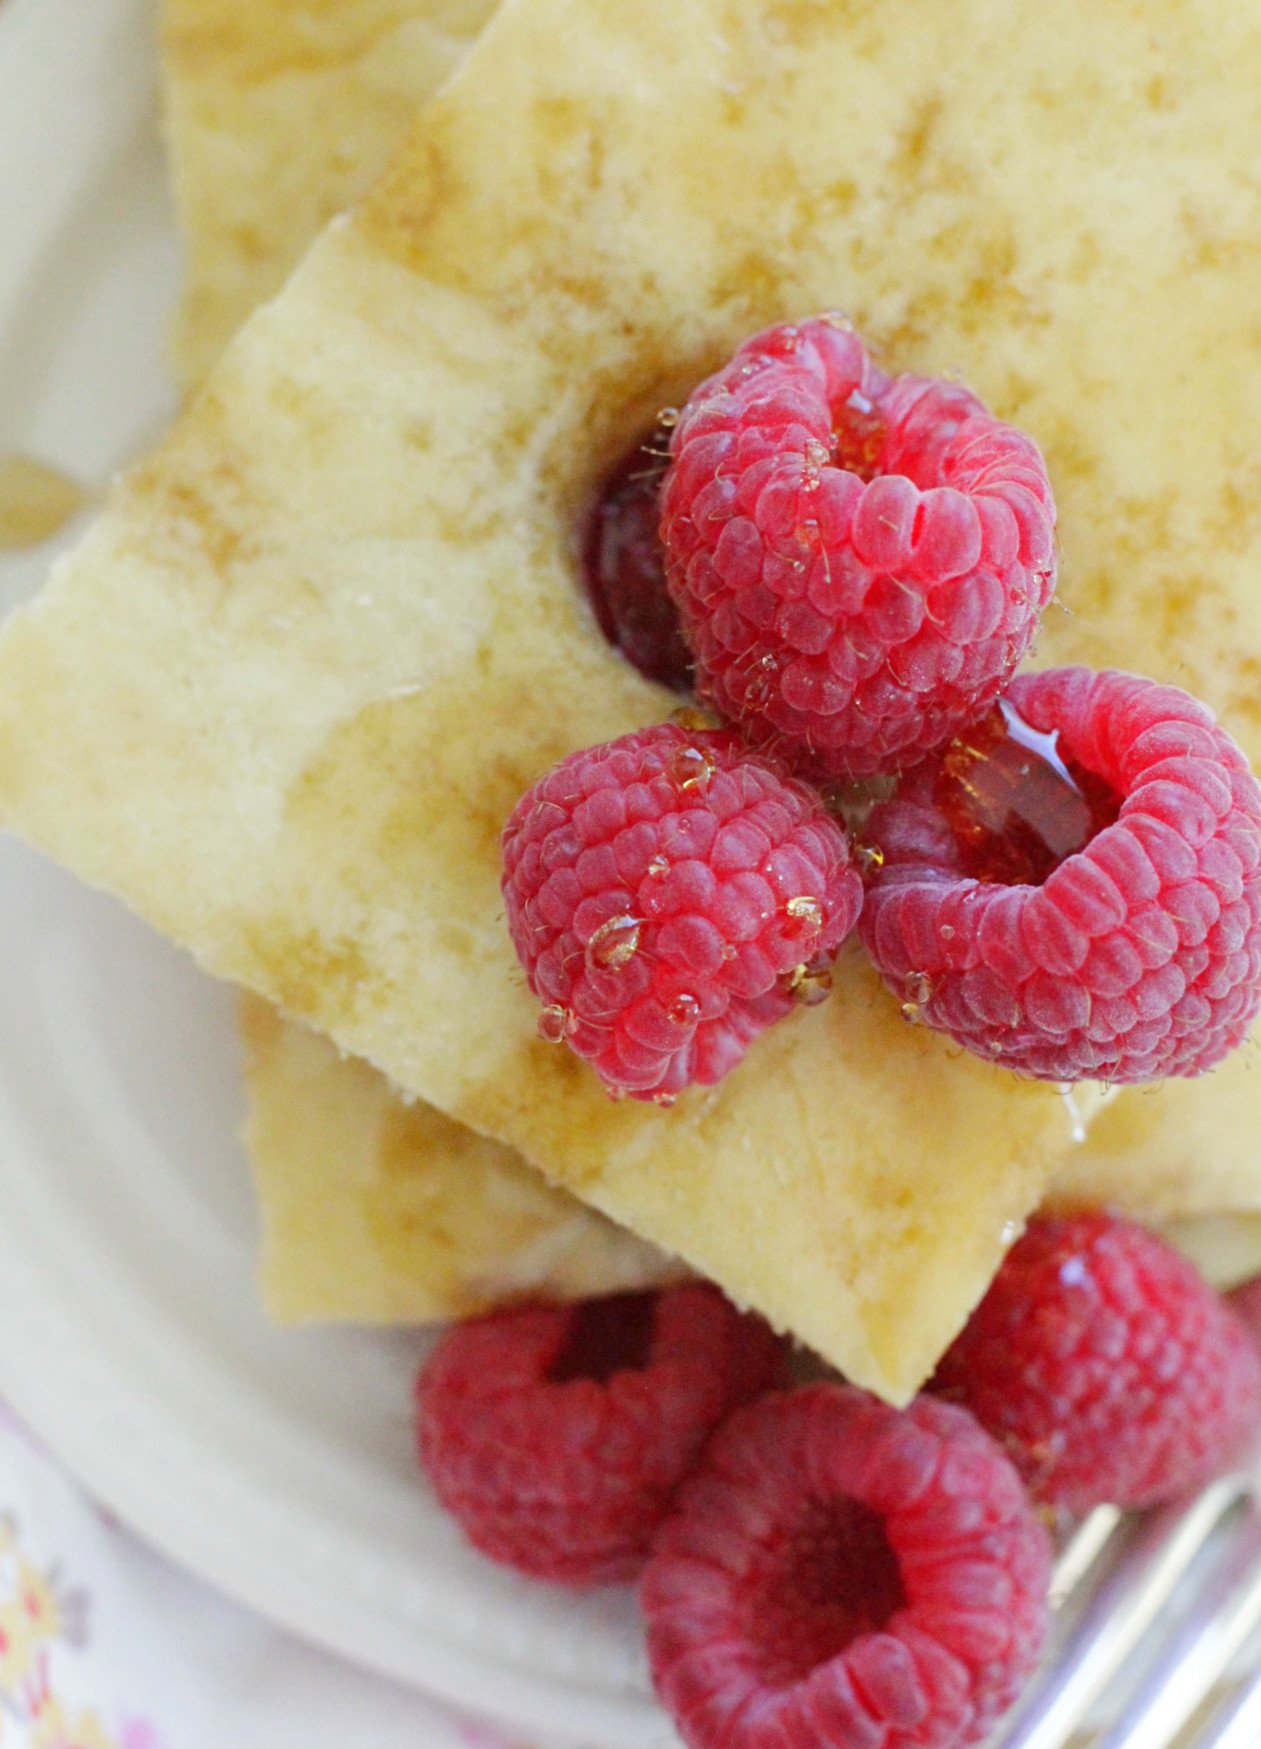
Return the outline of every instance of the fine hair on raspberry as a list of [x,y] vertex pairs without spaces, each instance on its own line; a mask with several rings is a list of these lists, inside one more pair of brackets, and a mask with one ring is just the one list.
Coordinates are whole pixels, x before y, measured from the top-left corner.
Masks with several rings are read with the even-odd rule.
[[997,1446],[964,1411],[924,1397],[900,1411],[852,1387],[826,1383],[772,1395],[740,1411],[716,1434],[656,1539],[641,1588],[655,1686],[690,1749],[953,1749],[980,1739],[1016,1696],[1038,1659],[1048,1623],[1049,1541],[1014,1470]]
[[794,768],[817,777],[862,777],[905,770],[979,715],[998,695],[1027,651],[1055,586],[1054,502],[1043,458],[1032,439],[990,415],[974,394],[955,382],[883,374],[844,319],[828,316],[770,329],[742,344],[730,363],[694,391],[678,420],[662,496],[662,534],[668,582],[696,660],[697,688],[754,743],[774,747]]
[[1261,1355],[1242,1319],[1171,1246],[1133,1221],[1094,1211],[1036,1219],[1009,1253],[979,1308],[940,1364],[932,1387],[969,1408],[1008,1453],[1038,1498],[1073,1515],[1103,1503],[1138,1509],[1180,1497],[1230,1468],[1261,1428]]
[[[956,748],[919,768],[866,826],[881,865],[869,887],[862,925],[863,941],[889,987],[916,1019],[948,1033],[971,1050],[1031,1076],[1060,1082],[1091,1078],[1126,1084],[1207,1071],[1242,1042],[1261,1004],[1261,792],[1244,755],[1204,706],[1178,689],[1116,671],[1067,668],[1018,677],[1005,698],[1028,732],[1054,742],[1050,756],[1064,775],[1104,823],[1037,879],[968,870],[966,837],[941,794]],[[966,784],[974,790],[985,774],[974,766]]]
[[689,1283],[658,1292],[613,1295],[570,1306],[541,1303],[495,1313],[455,1325],[439,1342],[417,1382],[417,1436],[420,1459],[438,1497],[480,1551],[533,1577],[581,1587],[634,1578],[668,1502],[714,1428],[735,1406],[782,1382],[787,1361],[784,1344],[757,1315],[740,1313],[711,1284]]
[[532,990],[543,1004],[540,1032],[590,1061],[611,1093],[667,1101],[687,1086],[715,1084],[736,1064],[756,1035],[826,985],[826,966],[856,922],[863,894],[843,833],[814,794],[763,757],[750,753],[735,734],[664,723],[569,756],[522,798],[503,833],[503,885],[509,930]]

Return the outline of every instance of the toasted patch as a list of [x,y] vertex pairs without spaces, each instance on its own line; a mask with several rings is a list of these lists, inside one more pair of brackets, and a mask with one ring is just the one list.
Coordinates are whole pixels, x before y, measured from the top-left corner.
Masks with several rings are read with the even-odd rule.
[[383,169],[420,105],[444,82],[493,9],[494,0],[163,0],[161,15],[166,127],[178,210],[188,249],[188,285],[173,337],[177,369],[186,387],[200,381],[246,316],[276,291],[324,223],[351,204]]
[[567,1299],[653,1285],[685,1274],[680,1266],[545,1182],[519,1156],[420,1103],[407,1104],[365,1062],[341,1056],[330,1041],[295,1023],[285,1023],[271,1005],[249,998],[241,1007],[250,1104],[247,1138],[255,1165],[265,1222],[263,1289],[268,1309],[282,1323],[332,1318],[384,1323],[417,1323],[466,1316],[530,1295]]
[[[745,0],[537,0],[500,12],[372,198],[318,246],[280,299],[252,323],[170,442],[120,489],[109,513],[0,650],[0,800],[9,821],[187,942],[208,965],[286,1004],[454,1116],[513,1143],[553,1179],[690,1262],[889,1397],[911,1392],[988,1281],[1009,1228],[1036,1202],[1066,1132],[1059,1101],[908,1027],[856,957],[844,966],[835,1000],[775,1028],[724,1086],[663,1113],[610,1105],[575,1059],[538,1041],[498,911],[496,833],[520,789],[563,752],[659,717],[668,703],[606,650],[574,584],[572,526],[594,479],[656,405],[673,402],[755,324],[843,302],[899,368],[960,369],[1002,416],[1018,418],[1045,444],[1061,501],[1066,605],[1089,601],[1111,656],[1194,686],[1255,746],[1257,722],[1236,704],[1261,645],[1257,534],[1243,518],[1222,538],[1222,490],[1261,449],[1261,365],[1252,330],[1261,279],[1251,145],[1261,136],[1261,26],[1223,0],[1168,1],[1139,20],[1122,0],[1078,0],[1052,17],[1007,0],[925,9],[909,0],[839,6]],[[1117,546],[1116,505],[1146,496],[1169,506]],[[1078,620],[1055,616],[1043,656],[1075,654]],[[1187,576],[1200,591],[1170,640],[1164,611]],[[1213,249],[1188,250],[1188,212],[1212,228]]]

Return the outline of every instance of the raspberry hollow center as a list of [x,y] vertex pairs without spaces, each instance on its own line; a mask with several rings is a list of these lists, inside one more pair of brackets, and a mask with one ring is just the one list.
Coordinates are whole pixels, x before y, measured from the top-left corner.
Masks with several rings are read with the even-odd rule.
[[762,1678],[771,1686],[785,1687],[804,1679],[865,1634],[881,1631],[907,1602],[897,1558],[878,1515],[854,1500],[813,1501],[772,1571],[768,1573],[753,1603],[751,1637],[760,1654]]
[[982,882],[1038,886],[1068,857],[1078,852],[1118,817],[1122,799],[1103,779],[1084,769],[1058,749],[1059,732],[1039,733],[1006,698],[947,747],[936,781],[935,800],[957,843],[963,874]]
[[655,1323],[656,1295],[647,1292],[612,1295],[587,1301],[574,1309],[567,1338],[547,1372],[548,1382],[561,1384],[584,1378],[604,1385],[618,1372],[644,1370],[651,1360]]
[[856,389],[849,398],[832,412],[833,464],[856,475],[865,482],[873,480],[881,471],[881,462],[887,430],[887,421],[877,405]]
[[580,536],[580,556],[583,579],[596,619],[607,640],[642,674],[681,693],[691,687],[691,657],[683,638],[677,610],[666,588],[663,549],[659,533],[659,494],[668,456],[668,429],[658,424],[642,435],[605,478]]

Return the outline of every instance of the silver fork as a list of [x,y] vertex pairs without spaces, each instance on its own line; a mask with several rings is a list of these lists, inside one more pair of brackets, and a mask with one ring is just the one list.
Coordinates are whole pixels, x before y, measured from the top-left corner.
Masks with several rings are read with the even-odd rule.
[[[1261,1666],[1226,1680],[1236,1657],[1261,1625],[1261,1513],[1252,1476],[1236,1475],[1213,1484],[1192,1501],[1138,1516],[1102,1507],[1083,1522],[1057,1561],[1052,1596],[1057,1618],[1053,1644],[1042,1669],[993,1739],[990,1749],[1061,1749],[1071,1738],[1092,1736],[1092,1749],[1167,1749],[1193,1724],[1184,1749],[1257,1749],[1261,1744]],[[1099,1702],[1117,1695],[1122,1695],[1106,1726],[1091,1731]]]

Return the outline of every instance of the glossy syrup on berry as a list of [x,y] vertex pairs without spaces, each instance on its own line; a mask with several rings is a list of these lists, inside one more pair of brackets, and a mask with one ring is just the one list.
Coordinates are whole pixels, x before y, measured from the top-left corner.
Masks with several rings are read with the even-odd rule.
[[687,692],[691,686],[691,656],[684,641],[676,609],[667,592],[662,548],[658,530],[660,488],[668,457],[668,429],[659,424],[637,442],[605,479],[583,533],[581,557],[585,585],[599,624],[609,642],[643,675],[676,691]]
[[1038,886],[1067,858],[1076,853],[1119,816],[1120,799],[1110,785],[1059,751],[1059,732],[1040,733],[1022,717],[1010,700],[1002,700],[947,748],[936,782],[935,800],[958,845],[963,872],[976,881]]

